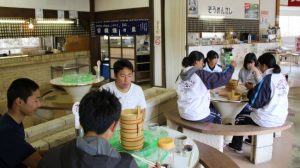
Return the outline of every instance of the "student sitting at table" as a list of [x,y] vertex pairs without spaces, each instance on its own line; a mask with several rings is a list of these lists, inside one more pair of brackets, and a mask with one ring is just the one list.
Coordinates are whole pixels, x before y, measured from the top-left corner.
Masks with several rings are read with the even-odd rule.
[[78,137],[74,140],[62,146],[54,148],[45,154],[39,165],[40,168],[86,168],[91,167],[114,168],[116,167],[133,168],[137,167],[136,162],[130,154],[126,153],[119,153],[108,143],[108,139],[110,139],[115,131],[118,122],[120,118],[121,108],[121,104],[116,96],[108,91],[104,90],[96,90],[98,91],[93,91],[85,95],[80,102],[79,109],[80,123],[84,131],[84,137]]
[[259,83],[262,78],[261,72],[260,71],[257,67],[257,59],[255,54],[253,53],[247,53],[244,59],[243,67],[240,69],[238,77],[239,77],[239,81],[248,89],[252,89],[257,83]]
[[[257,125],[263,127],[273,127],[280,126],[284,124],[287,117],[288,111],[288,97],[289,87],[284,75],[280,73],[281,71],[280,67],[276,63],[275,57],[270,53],[265,53],[258,58],[258,66],[262,73],[263,78],[253,89],[249,90],[248,94],[249,104],[252,108],[252,111],[247,114],[239,114],[236,119],[236,125]],[[242,150],[243,136],[234,136],[231,143],[227,146],[233,150],[239,153],[243,152]]]
[[182,118],[191,121],[221,123],[221,115],[214,109],[210,108],[210,90],[218,87],[223,86],[230,80],[233,73],[236,65],[234,60],[229,67],[222,72],[218,73],[211,73],[203,70],[204,63],[204,57],[202,53],[198,51],[194,51],[189,54],[190,55],[182,60],[182,65],[184,68],[181,72],[179,78],[180,79],[176,89],[178,96],[178,101],[177,101],[179,113]]
[[121,103],[122,107],[122,111],[124,109],[130,109],[134,108],[141,107],[142,111],[145,111],[146,106],[146,102],[145,98],[144,93],[141,87],[133,83],[132,84],[133,72],[133,66],[129,60],[125,59],[121,59],[117,61],[116,61],[113,66],[114,70],[115,81],[106,84],[100,87],[100,89],[104,89],[108,90],[116,95]]
[[22,122],[26,116],[32,116],[37,110],[41,106],[40,97],[40,93],[38,84],[31,80],[26,78],[20,78],[13,81],[9,87],[7,93],[7,102],[8,112],[3,115],[0,119],[0,136],[1,134],[0,143],[0,168],[20,168],[27,167],[36,168],[41,158],[40,153],[33,148],[29,143],[25,141],[25,136],[23,124]]
[[205,62],[205,66],[204,66],[203,70],[205,70],[209,72],[222,72],[222,66],[218,64],[217,65],[219,58],[219,57],[218,53],[212,50],[207,53],[207,56],[204,62]]

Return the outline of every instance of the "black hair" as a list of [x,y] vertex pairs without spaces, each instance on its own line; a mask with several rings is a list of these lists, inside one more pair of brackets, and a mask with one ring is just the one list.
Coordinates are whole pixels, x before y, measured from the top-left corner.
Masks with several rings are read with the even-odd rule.
[[257,58],[255,54],[253,53],[247,53],[244,59],[243,67],[246,69],[247,69],[247,64],[252,63],[254,62],[256,67],[257,65]]
[[20,78],[15,80],[14,80],[9,87],[7,93],[7,105],[8,109],[11,109],[14,101],[18,98],[22,99],[25,103],[27,102],[27,98],[31,96],[32,96],[33,92],[40,88],[39,87],[37,83],[30,79],[26,78]]
[[121,104],[116,96],[112,93],[104,89],[101,90],[91,91],[84,96],[80,102],[79,109],[80,123],[85,133],[89,131],[93,131],[97,133],[98,135],[103,133],[110,127],[113,122],[118,122],[120,118],[121,110]]
[[210,50],[207,54],[207,56],[205,60],[205,63],[208,63],[208,60],[212,60],[216,58],[218,59],[219,57],[218,53],[212,50]]
[[127,59],[120,59],[116,61],[113,66],[114,72],[116,74],[120,71],[125,68],[127,68],[132,71],[133,71],[133,66],[131,62]]
[[197,60],[198,61],[199,61],[204,59],[204,55],[201,52],[197,51],[192,51],[188,56],[188,57],[183,58],[182,62],[182,66],[184,67],[193,66]]
[[281,71],[281,69],[279,65],[277,63],[276,65],[276,60],[272,53],[265,53],[261,55],[258,59],[258,63],[262,65],[264,64],[269,68],[273,68],[273,73],[280,73]]

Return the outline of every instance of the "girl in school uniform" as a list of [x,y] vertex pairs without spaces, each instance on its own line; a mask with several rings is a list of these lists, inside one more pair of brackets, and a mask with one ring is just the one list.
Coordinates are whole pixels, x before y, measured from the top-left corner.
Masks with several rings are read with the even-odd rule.
[[[252,108],[252,111],[248,115],[244,114],[238,115],[236,119],[236,125],[257,125],[263,127],[273,127],[280,126],[284,124],[287,117],[288,111],[288,97],[289,87],[284,75],[280,73],[281,71],[280,67],[276,63],[275,57],[270,53],[265,53],[258,58],[258,67],[262,73],[262,79],[253,89],[249,90],[248,94],[249,104]],[[243,136],[234,136],[231,143],[227,146],[235,151],[239,153],[242,153]]]
[[204,122],[221,123],[221,118],[220,114],[214,109],[210,108],[210,94],[209,90],[222,86],[223,86],[230,80],[234,70],[236,63],[233,61],[231,65],[227,69],[222,72],[218,73],[211,73],[203,70],[204,62],[204,57],[202,53],[198,51],[194,51],[189,54],[189,56],[184,58],[182,62],[183,69],[179,76],[179,81],[176,89],[178,96],[178,100],[177,102],[178,108],[181,118],[191,121]]
[[247,53],[244,59],[243,67],[240,69],[238,77],[239,78],[239,82],[244,85],[247,89],[251,89],[258,83],[259,83],[262,78],[262,75],[260,71],[257,67],[257,59],[255,54],[253,53]]
[[218,53],[212,50],[208,52],[207,55],[207,56],[205,60],[206,64],[205,62],[205,67],[203,69],[209,72],[222,72],[222,66],[218,64],[217,65],[219,58],[219,57]]

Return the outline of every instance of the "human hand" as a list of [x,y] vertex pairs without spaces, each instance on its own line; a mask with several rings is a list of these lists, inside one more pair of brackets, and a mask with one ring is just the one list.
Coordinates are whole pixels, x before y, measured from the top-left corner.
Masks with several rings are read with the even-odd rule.
[[254,88],[254,84],[251,82],[246,82],[245,85],[245,87],[249,90],[253,88]]
[[235,60],[232,60],[231,63],[232,66],[235,67],[237,66],[237,64]]

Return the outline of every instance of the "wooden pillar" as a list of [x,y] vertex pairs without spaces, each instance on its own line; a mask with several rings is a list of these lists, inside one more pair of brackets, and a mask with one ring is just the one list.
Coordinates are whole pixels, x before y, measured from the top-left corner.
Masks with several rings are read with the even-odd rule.
[[275,20],[275,26],[279,27],[277,26],[279,26],[279,22],[280,10],[280,0],[276,0],[276,7]]
[[[100,38],[93,33],[91,28],[90,31],[90,59],[91,67],[93,67],[96,65],[97,61],[101,59],[100,56]],[[90,0],[90,27],[94,26],[95,21],[95,0]],[[95,75],[93,68],[91,68],[91,70]]]

